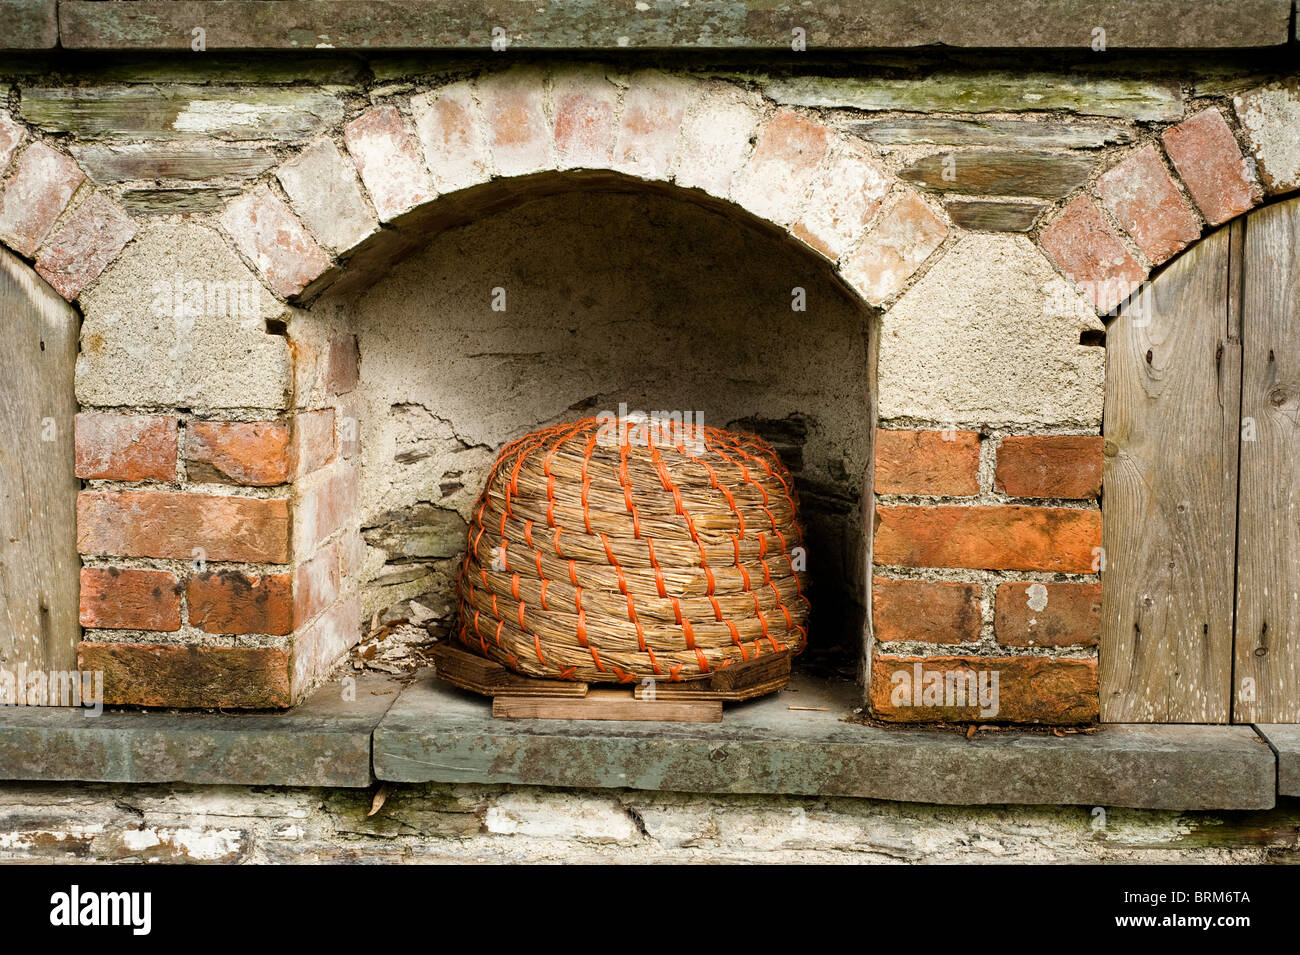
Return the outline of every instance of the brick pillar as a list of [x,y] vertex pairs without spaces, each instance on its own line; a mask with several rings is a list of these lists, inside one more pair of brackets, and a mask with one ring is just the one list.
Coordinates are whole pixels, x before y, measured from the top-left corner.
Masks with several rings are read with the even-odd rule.
[[[874,539],[873,632],[869,701],[873,715],[891,721],[986,721],[1077,723],[1097,720],[1098,698],[1095,651],[1100,625],[1101,516],[1097,501],[1101,483],[1102,437],[1094,435],[984,437],[973,431],[878,431],[876,475],[877,517]],[[997,697],[995,706],[959,694],[991,689],[996,674]]]
[[156,416],[84,411],[76,422],[76,474],[88,482],[78,502],[78,541],[85,565],[82,570],[80,667],[104,671],[106,703],[155,706],[260,708],[283,707],[298,701],[357,639],[357,599],[344,593],[345,561],[355,560],[356,467],[340,455],[335,410],[327,408],[253,421],[213,421],[182,414]]

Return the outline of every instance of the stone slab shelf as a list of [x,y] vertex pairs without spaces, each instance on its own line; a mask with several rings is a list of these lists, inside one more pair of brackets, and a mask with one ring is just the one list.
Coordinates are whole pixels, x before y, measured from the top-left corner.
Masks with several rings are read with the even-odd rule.
[[0,707],[0,779],[16,780],[302,786],[365,787],[371,783],[371,733],[401,690],[401,684],[371,674],[357,677],[354,700],[346,700],[338,683],[324,685],[300,707],[283,713],[201,713],[105,710],[100,716],[78,707]]
[[1259,48],[1288,43],[1292,0],[1142,0],[1119,5],[1105,0],[1037,0],[1029,17],[1023,0],[990,0],[977,4],[918,4],[913,0],[877,0],[870,4],[830,6],[829,13],[808,6],[795,13],[761,0],[745,0],[638,10],[597,0],[570,0],[523,5],[476,0],[358,0],[345,4],[324,0],[138,0],[126,4],[83,0],[0,0],[0,9],[15,21],[15,30],[0,32],[0,46],[19,49],[49,48],[115,50],[189,50],[195,26],[205,29],[208,49],[407,49],[488,50],[498,29],[515,50],[716,49],[790,51],[795,28],[801,29],[808,49],[893,49],[923,47],[1088,49],[1097,27],[1105,28],[1107,49]]
[[1260,727],[1270,743],[1248,726],[1107,725],[1092,734],[1055,735],[1015,730],[985,732],[968,741],[959,731],[912,727],[874,727],[844,721],[860,703],[860,688],[796,676],[787,690],[761,700],[730,706],[721,725],[493,719],[490,702],[426,677],[407,685],[369,673],[358,678],[354,700],[345,699],[337,682],[328,684],[290,712],[230,714],[108,710],[96,718],[77,708],[0,707],[0,780],[25,780],[361,788],[375,781],[501,783],[584,788],[625,788],[690,792],[847,796],[941,804],[1074,805],[1187,810],[1271,809],[1277,795],[1300,795],[1300,726]]
[[955,805],[997,804],[1080,805],[1161,809],[1260,809],[1274,806],[1276,765],[1272,749],[1248,726],[1108,725],[1091,734],[1054,735],[1011,730],[982,733],[969,741],[959,732],[926,728],[868,726],[844,721],[861,698],[853,685],[827,685],[797,675],[788,689],[763,699],[729,707],[722,724],[661,724],[579,721],[516,721],[492,719],[489,702],[429,679],[410,685],[387,713],[374,734],[374,768],[379,779],[396,782],[507,783],[578,788],[626,788],[691,792],[846,796]]
[[1254,727],[1267,741],[1277,756],[1277,791],[1280,796],[1300,796],[1300,724],[1261,724]]

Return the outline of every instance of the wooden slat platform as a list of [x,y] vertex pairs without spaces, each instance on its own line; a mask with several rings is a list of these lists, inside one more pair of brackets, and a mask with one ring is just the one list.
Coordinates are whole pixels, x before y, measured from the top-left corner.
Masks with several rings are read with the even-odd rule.
[[459,646],[445,642],[432,650],[438,678],[456,687],[493,698],[493,715],[500,718],[570,719],[700,722],[717,722],[722,720],[722,703],[752,699],[784,688],[789,683],[791,662],[790,653],[774,653],[720,669],[707,680],[678,683],[649,681],[623,686],[590,686],[586,683],[524,677]]

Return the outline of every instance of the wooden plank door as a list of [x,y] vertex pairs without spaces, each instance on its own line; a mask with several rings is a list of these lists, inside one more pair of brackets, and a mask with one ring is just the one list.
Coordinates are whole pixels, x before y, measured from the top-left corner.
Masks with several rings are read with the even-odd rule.
[[0,683],[0,692],[11,686],[24,663],[26,673],[75,670],[79,636],[78,597],[80,559],[77,554],[75,505],[79,483],[74,474],[73,428],[76,409],[73,380],[78,342],[78,318],[74,310],[20,260],[0,248],[0,326],[3,330],[4,373],[0,378],[0,667],[11,678]]
[[1247,219],[1243,269],[1242,339],[1244,344],[1235,667],[1235,719],[1239,722],[1283,723],[1300,721],[1300,198],[1259,209]]
[[1103,486],[1103,624],[1099,658],[1102,721],[1228,723],[1230,719],[1236,520],[1237,457],[1241,367],[1238,310],[1230,306],[1230,262],[1241,241],[1240,225],[1213,232],[1178,259],[1137,295],[1108,328],[1104,426],[1106,453]]

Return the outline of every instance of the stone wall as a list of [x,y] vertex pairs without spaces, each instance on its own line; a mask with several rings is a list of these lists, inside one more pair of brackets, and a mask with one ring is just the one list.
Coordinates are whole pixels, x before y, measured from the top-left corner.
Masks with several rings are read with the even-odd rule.
[[791,798],[471,786],[391,786],[383,790],[382,805],[372,817],[375,791],[171,786],[8,784],[0,788],[0,859],[8,862],[359,863],[506,862],[636,863],[1048,863],[1294,863],[1300,812],[1292,799],[1272,810],[1248,812],[1185,812],[1064,807],[949,807],[855,799]]
[[[402,268],[418,268],[464,228],[499,229],[510,207],[572,188],[586,176],[678,200],[821,258],[822,284],[841,283],[880,326],[873,616],[873,709],[883,718],[961,718],[965,714],[890,705],[888,674],[920,657],[925,667],[995,666],[1004,671],[1003,712],[1028,721],[1071,722],[1095,719],[1102,321],[1148,274],[1203,233],[1265,200],[1300,188],[1298,82],[1230,59],[1189,66],[1164,60],[1061,71],[1046,61],[1021,67],[863,61],[846,76],[695,67],[647,69],[537,62],[508,69],[461,62],[345,57],[258,62],[235,74],[179,59],[87,68],[74,84],[55,66],[0,63],[8,108],[0,111],[0,237],[85,315],[77,377],[81,549],[85,557],[82,665],[107,671],[110,702],[274,707],[298,699],[357,638],[364,589],[375,584],[374,531],[383,525],[369,440],[391,440],[374,408],[404,401],[368,377],[367,342],[384,368],[380,303]],[[358,301],[354,331],[338,316],[347,301]],[[518,429],[563,413],[548,403]],[[495,451],[507,428],[473,440]],[[617,395],[605,385],[578,397]]]

